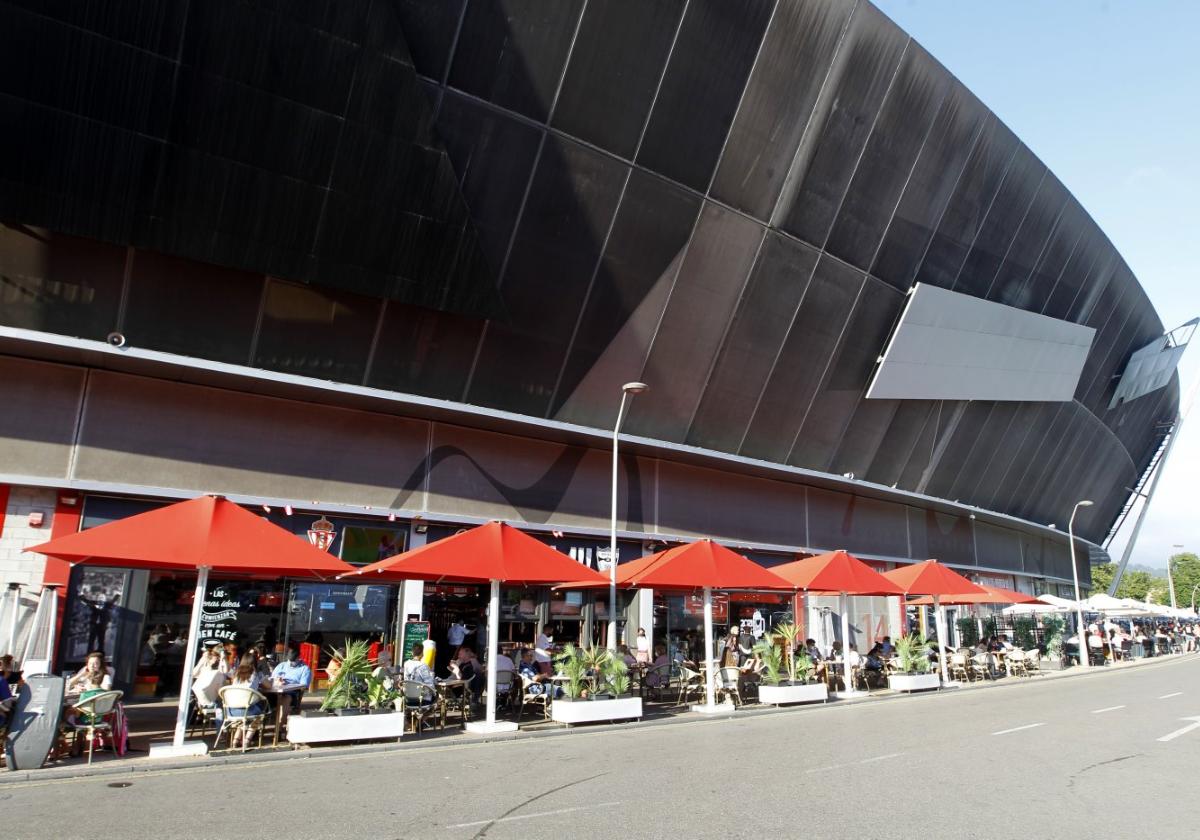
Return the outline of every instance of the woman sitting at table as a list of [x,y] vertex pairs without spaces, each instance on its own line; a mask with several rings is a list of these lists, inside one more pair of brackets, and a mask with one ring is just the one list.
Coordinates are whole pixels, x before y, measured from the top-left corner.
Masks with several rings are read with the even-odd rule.
[[466,683],[466,687],[474,702],[476,697],[483,691],[485,682],[483,669],[471,647],[463,645],[459,648],[456,658],[449,663],[449,668],[454,677],[462,680]]
[[214,645],[205,651],[193,669],[192,674],[193,682],[192,691],[198,703],[204,707],[210,707],[216,705],[219,699],[219,689],[224,686],[228,678],[220,647]]
[[[230,686],[248,688],[258,691],[263,682],[263,678],[259,672],[255,655],[251,650],[243,655],[230,681]],[[265,711],[262,702],[256,701],[248,707],[228,709],[231,717],[240,717],[262,715]],[[235,736],[232,746],[240,746],[241,732]],[[223,710],[218,710],[217,716],[218,724],[223,720]]]
[[631,652],[627,644],[621,643],[618,647],[618,656],[623,659],[628,669],[633,669],[637,667],[639,661]]
[[99,691],[107,691],[112,689],[112,677],[111,672],[106,663],[104,652],[96,651],[89,654],[84,666],[68,681],[66,689],[68,694],[90,692],[89,696]]

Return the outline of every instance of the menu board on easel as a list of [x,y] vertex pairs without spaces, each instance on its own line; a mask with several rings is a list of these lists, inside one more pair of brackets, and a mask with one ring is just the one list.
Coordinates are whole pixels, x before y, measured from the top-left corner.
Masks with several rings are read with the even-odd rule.
[[430,638],[430,623],[426,621],[407,621],[404,625],[404,629],[398,661],[403,661],[410,656],[414,645],[421,644]]

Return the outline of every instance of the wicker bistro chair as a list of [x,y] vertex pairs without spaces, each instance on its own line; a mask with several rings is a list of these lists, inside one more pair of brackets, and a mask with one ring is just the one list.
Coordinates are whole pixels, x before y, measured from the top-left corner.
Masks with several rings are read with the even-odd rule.
[[977,653],[972,656],[969,661],[970,672],[976,680],[994,679],[995,677],[988,653]]
[[1026,676],[1033,676],[1043,673],[1040,669],[1040,661],[1041,655],[1039,649],[1033,648],[1025,652],[1024,667]]
[[968,667],[968,659],[965,653],[958,652],[950,655],[949,660],[949,675],[952,680],[961,680],[964,682],[969,682],[971,677]]
[[72,708],[74,719],[69,725],[76,735],[83,734],[88,742],[88,765],[92,763],[95,741],[97,734],[102,738],[106,732],[115,755],[116,746],[111,723],[108,717],[113,711],[116,704],[123,696],[123,691],[107,691],[98,693],[76,703]]
[[[516,672],[511,669],[503,669],[496,672],[496,680],[497,708],[507,707],[511,710],[517,703],[517,698],[513,689],[516,682]],[[486,702],[486,688],[481,697],[481,702]]]
[[1006,653],[1005,660],[1005,664],[1009,675],[1014,676],[1023,676],[1027,674],[1026,667],[1026,659],[1024,651],[1019,649],[1015,649]]
[[427,684],[411,680],[403,683],[404,703],[404,712],[411,723],[413,733],[418,733],[422,731],[426,722],[431,719],[437,719],[441,713],[441,709],[436,690]]
[[739,684],[741,674],[737,667],[722,667],[716,671],[716,692],[718,696],[722,696],[733,699],[735,707],[743,705]]
[[700,672],[692,669],[685,665],[681,665],[679,671],[679,692],[677,705],[683,706],[691,696],[703,697],[706,692],[705,680]]
[[[269,705],[264,695],[249,686],[227,685],[218,690],[222,709],[222,722],[213,744],[213,750],[217,749],[221,736],[229,732],[227,744],[231,743],[235,733],[241,736],[241,752],[245,752],[251,733],[257,733],[258,747],[262,746],[262,737]],[[260,708],[256,714],[249,711],[256,705]]]
[[[521,674],[521,699],[518,711],[518,722],[523,715],[525,706],[533,707],[540,705],[542,708],[543,720],[548,720],[550,716],[550,705],[551,697],[554,687],[552,683],[539,683],[527,676]],[[541,689],[535,691],[535,687]]]

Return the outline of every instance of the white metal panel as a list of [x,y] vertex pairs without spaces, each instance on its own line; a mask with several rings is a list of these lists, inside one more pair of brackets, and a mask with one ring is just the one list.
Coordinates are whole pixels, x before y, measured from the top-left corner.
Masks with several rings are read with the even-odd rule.
[[925,284],[916,284],[866,395],[870,399],[930,399],[1020,401],[1071,401],[1095,334],[1095,329]]
[[1152,392],[1167,385],[1175,371],[1196,326],[1198,319],[1194,319],[1156,339],[1132,354],[1124,370],[1110,403],[1110,408]]

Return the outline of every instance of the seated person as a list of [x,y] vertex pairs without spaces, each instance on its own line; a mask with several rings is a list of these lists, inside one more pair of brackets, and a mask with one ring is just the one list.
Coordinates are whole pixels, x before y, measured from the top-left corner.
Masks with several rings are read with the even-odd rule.
[[[251,650],[244,654],[230,681],[230,686],[249,688],[256,691],[260,688],[263,679],[258,670],[256,656]],[[251,717],[264,714],[266,710],[261,701],[255,701],[247,707],[236,707],[228,709],[230,717]],[[249,735],[240,731],[235,736],[231,745],[235,747],[240,746],[243,734]],[[219,722],[223,721],[224,708],[217,712],[217,718]]]
[[[498,674],[508,671],[516,673],[517,669],[516,665],[510,656],[502,650],[498,650],[495,662],[496,668]],[[485,674],[489,670],[489,666],[484,666],[483,670]]]
[[21,673],[17,668],[16,662],[10,653],[0,657],[0,675],[6,680],[10,687],[20,682],[21,677]]
[[627,644],[621,643],[618,647],[617,656],[623,659],[629,669],[635,669],[639,661],[636,658],[631,652]]
[[655,657],[646,676],[646,685],[653,688],[657,688],[666,685],[669,681],[669,667],[670,661],[667,655],[666,647],[662,643],[654,644],[654,651]]
[[886,681],[883,675],[884,667],[882,645],[876,643],[868,652],[863,663],[864,673],[869,685],[873,684],[878,685]]
[[464,645],[460,647],[456,656],[449,664],[449,668],[453,676],[464,681],[468,691],[473,699],[483,691],[485,684],[484,671],[472,648]]
[[227,675],[224,669],[224,663],[219,646],[214,646],[207,649],[202,655],[192,671],[192,692],[200,707],[212,707],[218,704],[219,698],[219,690],[227,683]]
[[436,684],[433,673],[423,659],[424,649],[422,643],[415,643],[412,648],[410,658],[403,663],[403,679],[407,682],[417,682],[432,687]]
[[[521,661],[518,670],[519,675],[524,678],[525,686],[525,694],[538,695],[549,693],[552,686],[551,678],[541,671],[534,659],[534,652],[528,649],[523,652]],[[555,687],[554,696],[561,696],[560,688]]]
[[895,648],[891,640],[890,636],[884,636],[880,645],[881,652],[884,657],[891,657],[895,652]]
[[[312,671],[307,664],[300,660],[298,651],[293,648],[287,651],[285,660],[277,665],[271,673],[271,679],[276,688],[285,688],[289,686],[301,686],[306,689],[311,683],[312,677]],[[299,711],[303,693],[303,689],[289,692],[291,700],[290,707],[293,712]]]
[[107,691],[112,689],[112,674],[105,661],[104,652],[96,651],[88,654],[85,664],[67,683],[66,690],[67,694],[90,692],[87,697],[99,691]]

